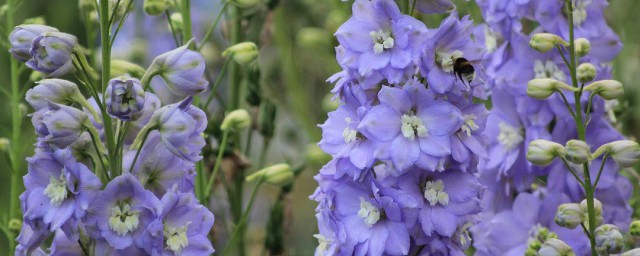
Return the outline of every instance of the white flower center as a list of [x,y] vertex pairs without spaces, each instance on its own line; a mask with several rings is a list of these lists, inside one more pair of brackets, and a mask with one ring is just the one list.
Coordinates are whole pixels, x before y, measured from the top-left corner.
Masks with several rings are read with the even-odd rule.
[[502,121],[499,125],[500,133],[497,139],[504,147],[507,151],[511,150],[522,142],[523,142],[524,138],[522,132],[516,128],[509,125]]
[[499,34],[488,26],[485,26],[484,32],[485,36],[485,45],[489,54],[495,51],[498,47],[498,42]]
[[360,201],[360,209],[358,212],[358,216],[362,218],[365,224],[369,227],[373,226],[376,222],[377,223],[380,218],[380,211],[374,206],[363,198],[361,196]]
[[318,251],[320,256],[324,256],[324,252],[328,250],[330,247],[331,241],[332,240],[327,238],[321,234],[317,234],[313,235],[318,241],[319,246],[318,244],[317,251]]
[[391,49],[393,48],[395,43],[390,31],[387,31],[379,30],[377,31],[372,31],[371,30],[370,35],[373,41],[374,45],[373,49],[376,54],[380,54],[381,53],[386,49]]
[[559,81],[566,81],[566,75],[553,61],[549,60],[544,61],[536,60],[534,62],[534,66],[535,78],[551,78],[555,79]]
[[578,0],[573,9],[573,19],[574,25],[579,26],[587,19],[587,7],[591,4],[591,0],[581,0],[583,1]]
[[166,244],[169,249],[174,252],[180,255],[181,250],[189,245],[189,242],[186,234],[187,232],[187,227],[190,223],[189,221],[186,225],[179,227],[172,227],[165,224],[165,227],[163,231],[164,236],[166,239]]
[[443,71],[449,73],[454,71],[454,61],[459,58],[463,57],[463,52],[457,50],[451,53],[446,53],[438,52],[436,55],[436,60],[440,60],[440,64]]
[[467,134],[467,136],[471,136],[471,132],[476,130],[480,127],[475,123],[475,119],[477,119],[477,117],[473,114],[469,114],[467,115],[463,115],[464,121],[464,122],[461,128],[461,131]]
[[404,137],[410,140],[414,140],[416,136],[421,137],[425,137],[429,135],[428,129],[424,125],[421,119],[414,115],[410,115],[404,114],[401,118],[402,125],[401,126],[401,131]]
[[438,180],[434,181],[427,181],[425,185],[424,198],[429,202],[432,207],[438,203],[444,206],[448,205],[449,201],[449,196],[444,190],[444,184],[442,180]]
[[68,194],[67,184],[64,173],[60,175],[60,179],[56,179],[55,177],[51,176],[50,178],[50,182],[44,191],[44,194],[50,198],[50,204],[53,206],[58,206],[66,199]]
[[356,130],[350,128],[349,125],[351,123],[352,119],[348,117],[344,119],[346,120],[347,126],[343,131],[342,135],[344,139],[345,143],[349,143],[353,142],[357,140],[357,134],[358,134]]
[[111,230],[117,233],[118,235],[123,236],[129,232],[134,231],[137,227],[139,223],[139,211],[133,211],[128,203],[125,203],[122,207],[116,206],[112,208],[111,216],[108,223]]

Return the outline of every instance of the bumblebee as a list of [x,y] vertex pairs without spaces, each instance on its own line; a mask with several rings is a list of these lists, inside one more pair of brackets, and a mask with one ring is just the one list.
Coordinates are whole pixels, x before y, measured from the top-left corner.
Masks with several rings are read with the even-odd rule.
[[459,58],[454,59],[453,68],[454,75],[458,78],[464,82],[465,80],[470,86],[470,83],[474,80],[476,75],[475,70],[475,69],[471,63],[471,62],[464,58],[461,57]]

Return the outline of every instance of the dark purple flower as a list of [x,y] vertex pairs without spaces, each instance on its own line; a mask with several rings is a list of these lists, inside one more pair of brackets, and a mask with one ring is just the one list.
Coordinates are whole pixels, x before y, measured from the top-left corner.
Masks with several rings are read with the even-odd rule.
[[139,116],[145,102],[145,93],[139,80],[135,78],[125,77],[118,78],[114,78],[109,81],[105,94],[105,102],[108,114],[113,117],[117,118],[124,121],[136,120]]
[[189,43],[183,46],[157,56],[153,61],[145,76],[149,79],[153,76],[158,75],[164,80],[169,90],[173,93],[180,96],[191,96],[201,92],[206,89],[208,82],[204,77],[205,67],[205,61],[203,56],[198,52],[188,49]]
[[15,27],[9,36],[9,42],[11,45],[10,53],[17,59],[23,62],[25,62],[31,58],[32,58],[30,51],[32,44],[33,39],[46,32],[57,32],[59,31],[55,28],[43,25],[33,24],[25,24]]
[[60,32],[45,32],[33,39],[32,45],[30,51],[32,58],[25,63],[28,67],[44,74],[45,77],[59,77],[70,72],[73,68],[72,59],[71,55],[78,43],[77,38],[72,35]]
[[43,137],[45,142],[55,145],[62,148],[72,144],[85,131],[86,131],[89,119],[87,114],[78,109],[71,107],[50,102],[47,109],[46,107],[32,114],[32,122],[38,134]]

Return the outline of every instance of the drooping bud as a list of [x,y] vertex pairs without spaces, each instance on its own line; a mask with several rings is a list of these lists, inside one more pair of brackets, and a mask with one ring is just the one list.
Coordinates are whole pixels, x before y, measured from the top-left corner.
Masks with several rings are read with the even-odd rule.
[[[595,213],[594,211],[595,219],[595,225],[597,226],[601,225],[603,221],[602,210],[602,204],[599,200],[594,198],[594,207]],[[583,215],[582,217],[583,221],[583,225],[588,228],[589,228],[589,219],[587,201],[585,198],[584,200],[582,200],[580,204],[580,209],[581,207]]]
[[618,165],[623,168],[631,167],[637,164],[640,160],[640,145],[636,142],[629,140],[620,140],[605,144],[598,148],[594,153],[594,158],[599,156],[603,154],[607,154],[611,156]]
[[[71,107],[50,102],[48,109],[42,109],[34,114],[32,118],[37,133],[44,138],[44,141],[55,145],[61,148],[67,147],[79,138],[82,133],[92,126],[87,115],[81,110]],[[39,111],[43,114],[38,115]]]
[[527,85],[527,95],[532,98],[542,100],[546,99],[556,92],[560,92],[561,89],[575,92],[577,89],[563,82],[554,79],[548,78],[538,78],[529,81]]
[[555,221],[559,226],[568,228],[573,229],[579,225],[583,220],[583,213],[582,209],[579,204],[575,203],[566,203],[558,206],[555,218]]
[[579,82],[584,84],[585,83],[593,81],[595,79],[597,71],[594,65],[590,63],[581,63],[577,68],[577,78]]
[[272,185],[277,186],[282,186],[287,185],[293,181],[295,177],[291,168],[288,164],[281,163],[267,167],[252,174],[247,177],[246,180],[248,182],[252,182],[261,178],[265,182]]
[[544,242],[538,252],[538,256],[575,256],[575,254],[570,246],[561,240],[554,238],[550,238]]
[[206,89],[208,82],[204,77],[205,67],[205,61],[203,56],[198,52],[189,49],[190,41],[185,44],[185,45],[160,55],[155,58],[141,80],[142,86],[148,86],[152,78],[157,75],[163,79],[170,91],[174,94],[182,96],[190,96],[201,92]]
[[548,33],[538,33],[533,35],[530,41],[530,46],[534,49],[541,52],[546,52],[554,48],[558,45],[569,46],[569,43],[564,40],[560,37],[556,35]]
[[255,43],[251,42],[243,42],[232,46],[226,49],[222,54],[223,57],[227,57],[231,56],[234,61],[239,65],[244,66],[253,61],[257,59],[259,55],[258,49]]
[[624,245],[624,238],[617,226],[610,224],[606,224],[599,227],[595,230],[596,251],[601,254],[613,254],[621,252]]
[[584,91],[590,91],[593,93],[597,94],[601,97],[606,100],[611,100],[616,99],[624,95],[624,90],[623,86],[619,81],[613,80],[601,80],[592,83],[584,87]]
[[124,60],[114,59],[111,62],[111,74],[112,78],[127,75],[134,77],[139,79],[142,78],[146,70],[142,67],[134,63],[129,62]]
[[257,5],[259,0],[229,0],[229,2],[241,8],[246,8],[244,9],[251,8]]
[[578,57],[583,57],[589,54],[591,47],[589,40],[588,40],[585,38],[579,38],[574,41],[575,48],[575,52]]
[[84,99],[76,84],[67,80],[59,79],[44,79],[37,82],[38,85],[28,90],[25,96],[27,102],[36,110],[48,107],[50,102],[66,105],[69,105],[80,98]]
[[637,221],[633,221],[630,225],[629,232],[631,236],[640,237],[640,220],[635,220]]
[[166,0],[145,0],[143,6],[144,12],[148,15],[154,16],[162,14],[167,10],[167,5]]
[[0,152],[6,152],[9,148],[10,144],[10,140],[9,139],[4,137],[0,137]]
[[550,164],[556,157],[564,155],[564,147],[560,144],[542,139],[538,139],[533,141],[529,144],[526,157],[528,161],[536,165],[544,166]]
[[60,32],[45,32],[34,38],[31,46],[30,53],[32,57],[26,63],[27,66],[32,69],[43,73],[45,77],[59,77],[68,73],[73,69],[72,57],[71,54],[78,44],[77,38],[73,35]]
[[570,140],[566,142],[565,151],[565,157],[567,160],[576,164],[582,164],[588,161],[591,155],[590,147],[585,141],[577,140]]
[[251,125],[251,116],[246,110],[242,109],[238,109],[233,111],[232,111],[226,115],[222,123],[220,128],[224,131],[229,130],[238,130],[246,128]]
[[13,29],[9,36],[9,42],[11,46],[9,52],[17,59],[23,62],[25,62],[31,58],[32,58],[30,51],[32,44],[33,39],[39,36],[43,33],[48,32],[57,32],[58,30],[52,27],[43,25],[28,24],[20,25]]

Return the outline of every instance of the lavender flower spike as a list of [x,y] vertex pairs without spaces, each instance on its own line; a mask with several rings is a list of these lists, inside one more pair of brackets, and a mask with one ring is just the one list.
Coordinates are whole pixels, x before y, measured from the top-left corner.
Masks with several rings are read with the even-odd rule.
[[23,62],[25,62],[31,58],[30,50],[31,48],[33,39],[46,32],[57,32],[59,31],[55,28],[43,25],[31,24],[26,24],[24,25],[20,25],[14,28],[14,29],[9,36],[9,41],[11,45],[10,53],[17,59]]
[[128,121],[135,120],[140,117],[141,111],[145,102],[145,93],[139,80],[135,78],[123,77],[118,78],[114,78],[110,80],[105,93],[105,99],[107,107],[107,113],[111,116],[124,121]]
[[72,59],[71,55],[78,42],[77,38],[72,35],[60,32],[46,32],[33,39],[32,45],[30,51],[32,58],[25,63],[28,67],[44,74],[45,77],[59,77],[69,72],[73,69]]

